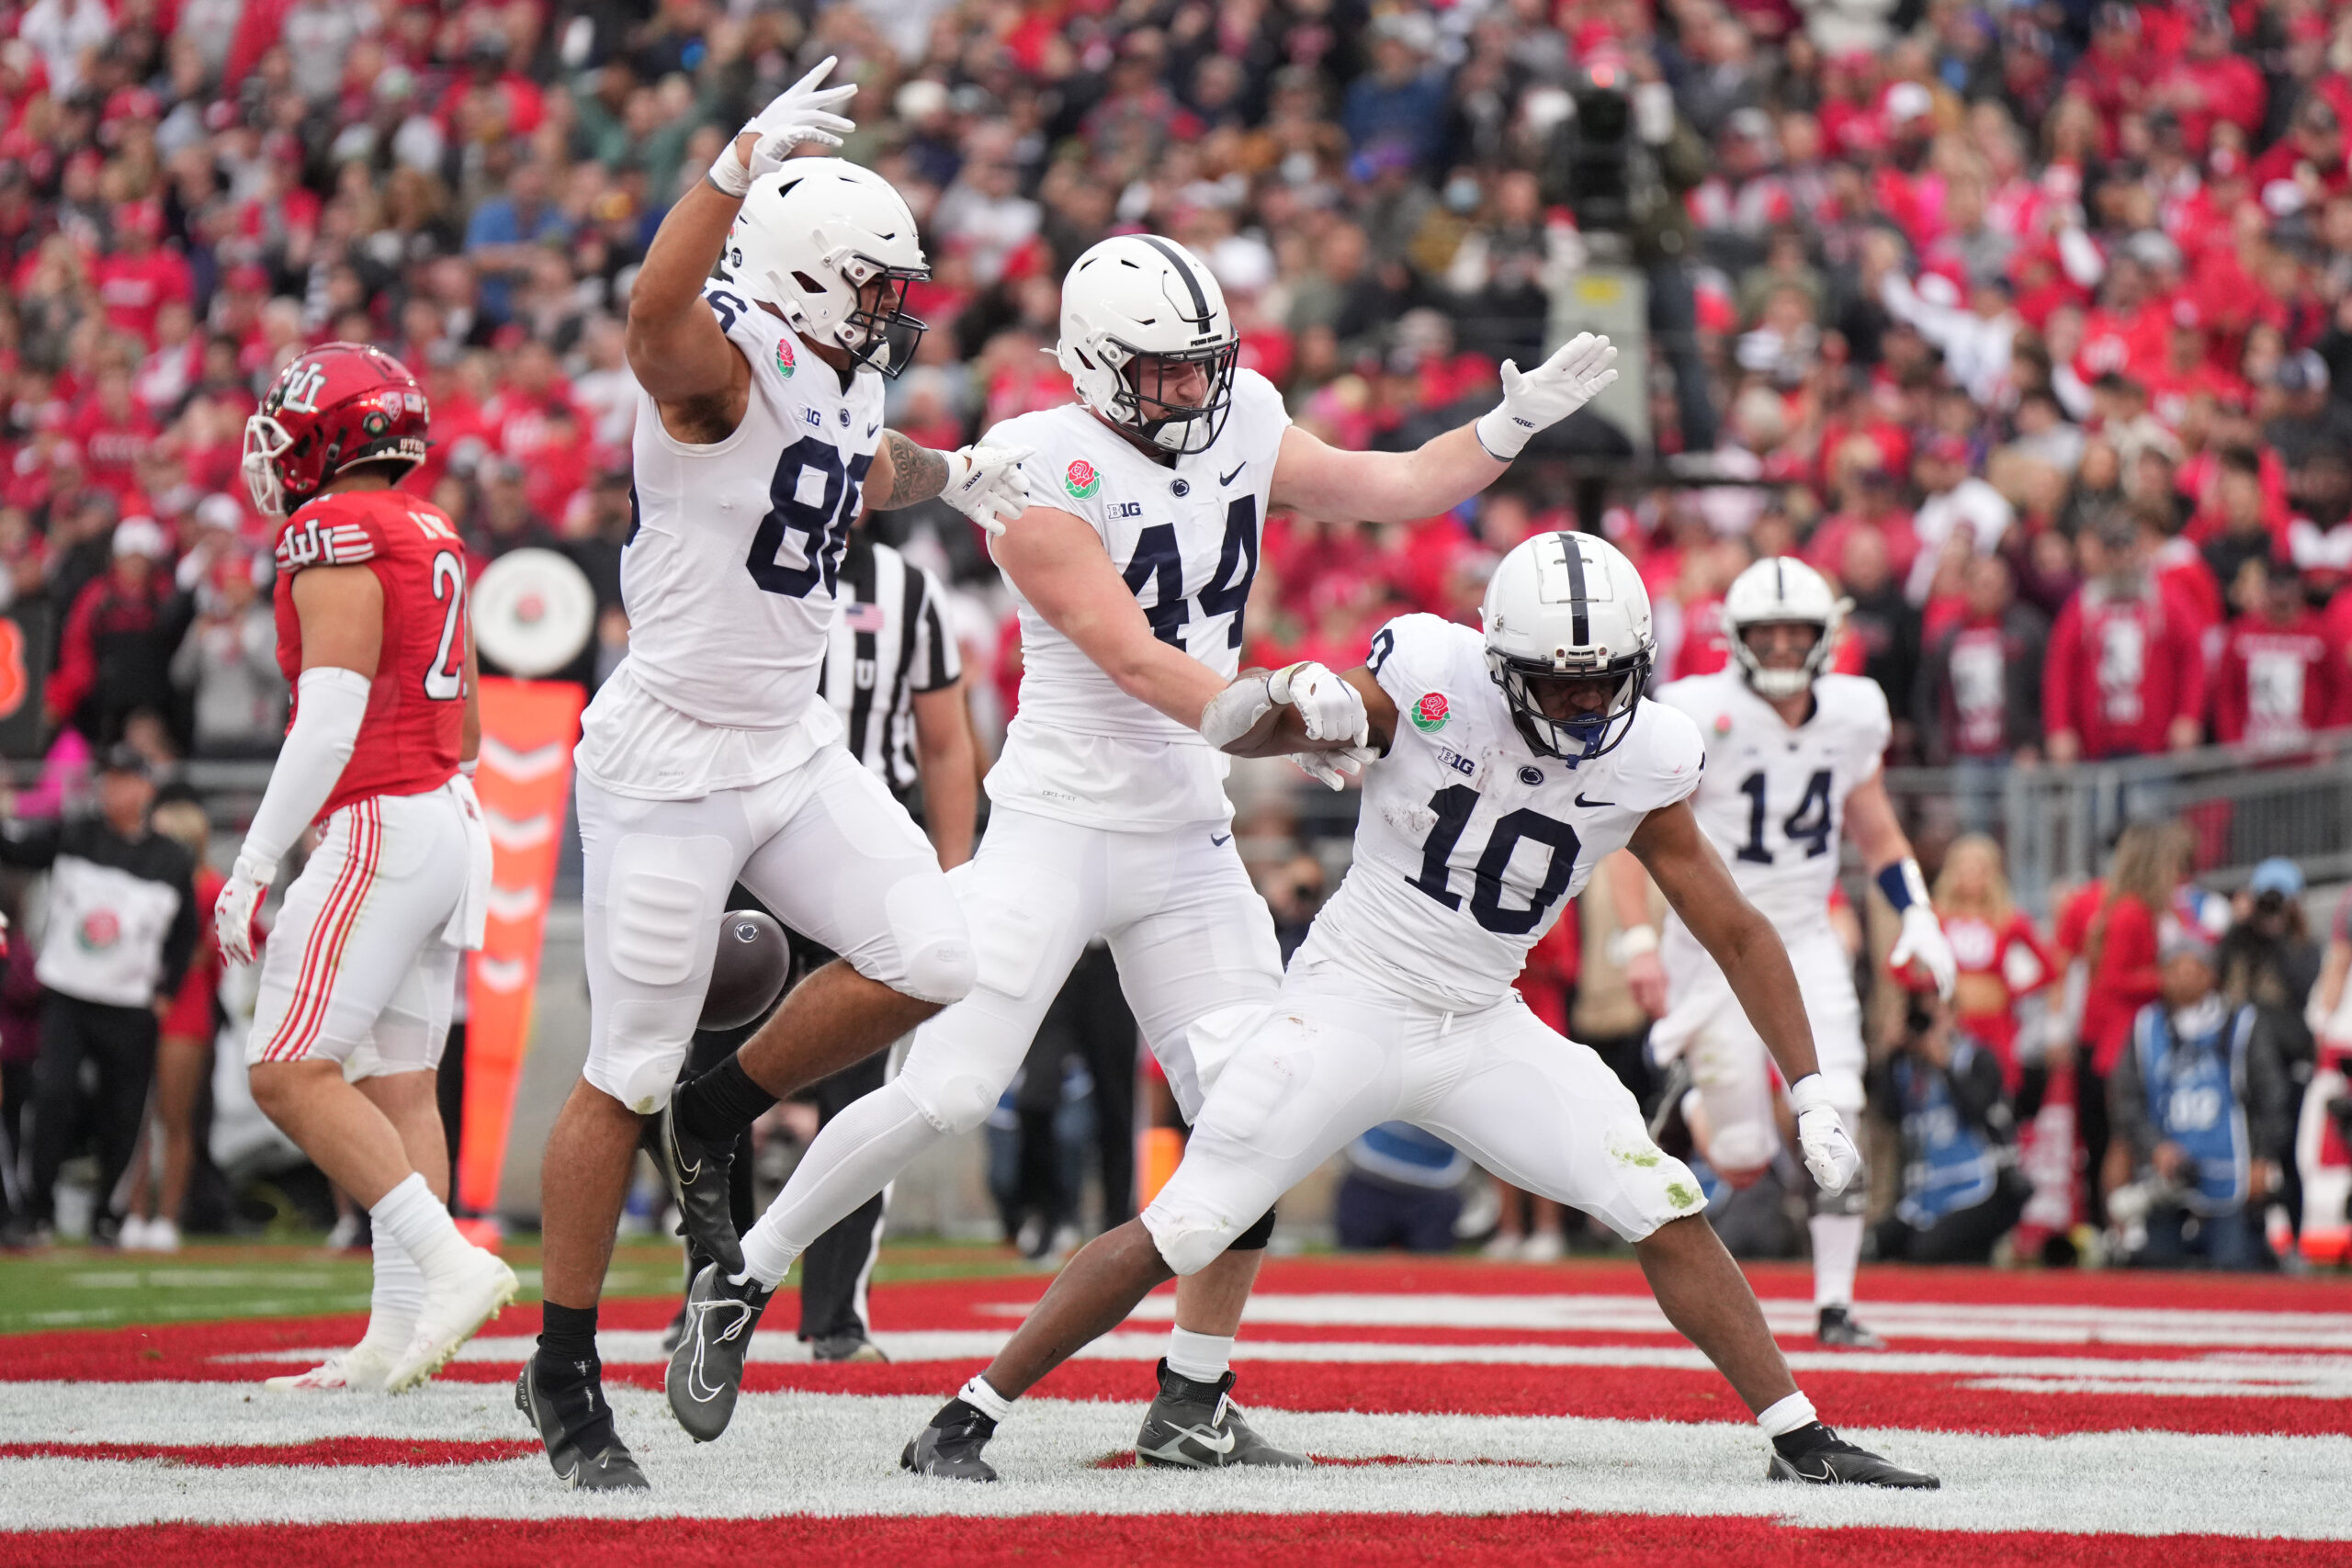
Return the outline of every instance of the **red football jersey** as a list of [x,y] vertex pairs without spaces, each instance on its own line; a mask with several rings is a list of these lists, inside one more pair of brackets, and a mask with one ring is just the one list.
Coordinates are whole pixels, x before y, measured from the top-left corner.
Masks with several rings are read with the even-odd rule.
[[309,567],[368,565],[382,585],[384,622],[379,657],[356,750],[321,816],[373,795],[415,795],[442,786],[458,770],[463,724],[468,587],[464,550],[453,524],[436,506],[403,491],[331,492],[296,509],[281,529],[275,554],[277,570],[275,606],[279,669],[298,688],[302,661],[300,629],[292,597],[293,577]]

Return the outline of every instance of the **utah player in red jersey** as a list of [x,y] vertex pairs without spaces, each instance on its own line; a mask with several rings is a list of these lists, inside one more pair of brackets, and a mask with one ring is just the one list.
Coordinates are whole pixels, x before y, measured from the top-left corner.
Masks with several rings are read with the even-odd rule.
[[498,1258],[464,1241],[444,1206],[449,1163],[435,1103],[434,1074],[449,1023],[458,952],[481,944],[489,884],[489,841],[469,776],[479,729],[463,547],[447,516],[392,485],[424,458],[429,411],[423,390],[399,361],[370,346],[337,342],[289,363],[246,426],[244,472],[256,506],[281,524],[276,547],[278,660],[297,700],[281,753],[215,911],[220,950],[232,960],[252,960],[252,916],[293,841],[316,820],[324,837],[288,891],[265,955],[247,1059],[255,1102],[345,1191],[368,1207],[377,1236],[377,1287],[368,1334],[357,1347],[282,1386],[403,1389],[429,1378],[515,1293],[516,1278]]

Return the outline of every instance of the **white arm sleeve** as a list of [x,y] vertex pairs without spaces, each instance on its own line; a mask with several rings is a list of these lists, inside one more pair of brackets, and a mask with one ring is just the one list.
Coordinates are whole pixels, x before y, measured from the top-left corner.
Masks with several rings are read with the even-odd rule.
[[312,821],[332,793],[354,750],[366,713],[371,679],[349,669],[322,665],[301,671],[296,714],[237,859],[239,867],[261,882],[271,880],[289,846]]

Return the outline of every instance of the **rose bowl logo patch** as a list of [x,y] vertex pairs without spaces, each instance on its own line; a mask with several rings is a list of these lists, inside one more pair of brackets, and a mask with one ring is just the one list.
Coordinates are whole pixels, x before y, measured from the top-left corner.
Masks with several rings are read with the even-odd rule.
[[1074,498],[1082,500],[1092,497],[1100,488],[1101,477],[1090,463],[1083,459],[1077,459],[1069,464],[1063,481],[1068,491]]
[[121,937],[121,927],[119,918],[110,909],[98,909],[85,917],[76,934],[79,945],[86,951],[96,951],[112,947]]
[[780,376],[786,378],[792,378],[797,368],[797,358],[789,338],[780,338],[777,343],[775,357],[775,367]]
[[1718,714],[1713,724],[1714,732],[1719,736],[1728,735],[1733,726],[1733,720],[1728,713]]
[[1423,733],[1431,733],[1443,728],[1450,716],[1450,705],[1444,694],[1432,692],[1422,696],[1410,711],[1409,717],[1413,725]]

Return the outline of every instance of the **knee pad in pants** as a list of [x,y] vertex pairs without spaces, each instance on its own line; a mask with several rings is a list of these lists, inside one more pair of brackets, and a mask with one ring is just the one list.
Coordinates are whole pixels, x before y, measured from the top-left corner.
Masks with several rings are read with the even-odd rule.
[[964,914],[943,876],[936,874],[905,878],[890,890],[884,903],[894,952],[876,972],[858,965],[863,973],[905,996],[946,1006],[960,1000],[972,990],[978,976],[978,962]]
[[944,1066],[912,1055],[894,1081],[937,1132],[952,1135],[971,1132],[983,1124],[998,1104],[1006,1085],[959,1065]]

